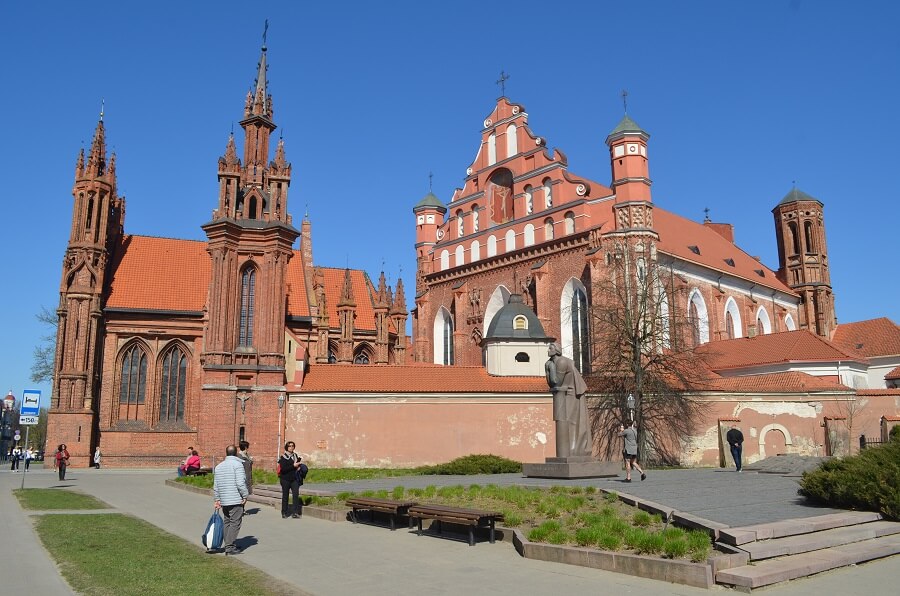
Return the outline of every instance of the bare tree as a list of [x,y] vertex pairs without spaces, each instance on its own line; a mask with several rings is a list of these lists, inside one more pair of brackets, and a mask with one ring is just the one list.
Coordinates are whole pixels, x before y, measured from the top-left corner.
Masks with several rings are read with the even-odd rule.
[[593,372],[588,378],[589,389],[594,396],[592,422],[601,453],[609,457],[620,452],[621,443],[614,433],[620,423],[630,420],[632,413],[627,406],[629,394],[634,400],[633,416],[638,425],[639,448],[644,459],[667,464],[678,464],[684,446],[693,434],[702,406],[692,392],[710,387],[710,375],[702,357],[692,349],[697,342],[695,325],[681,305],[687,304],[684,284],[679,284],[670,269],[659,263],[655,247],[651,240],[634,241],[624,238],[611,241],[606,254],[606,265],[593,284],[591,305],[594,344],[592,348]]
[[38,321],[46,325],[50,330],[46,335],[42,337],[39,344],[34,348],[31,372],[31,380],[36,383],[45,382],[52,383],[54,368],[58,319],[57,314],[46,307],[42,306],[40,312],[35,315]]

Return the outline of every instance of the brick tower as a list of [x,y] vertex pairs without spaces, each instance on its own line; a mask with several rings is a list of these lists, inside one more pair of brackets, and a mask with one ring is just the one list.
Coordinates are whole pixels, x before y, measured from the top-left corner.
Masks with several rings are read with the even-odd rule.
[[779,269],[777,273],[778,278],[801,295],[802,302],[799,308],[799,326],[826,338],[830,338],[837,324],[829,270],[822,202],[794,187],[773,210],[779,254]]
[[219,196],[211,221],[202,226],[207,236],[211,268],[205,348],[201,358],[203,369],[203,393],[199,413],[204,423],[198,442],[206,453],[221,457],[227,444],[244,439],[259,447],[258,453],[274,451],[278,435],[278,397],[285,389],[285,348],[286,272],[293,244],[301,233],[293,226],[287,211],[292,166],[286,161],[283,141],[279,140],[273,161],[269,161],[271,135],[275,128],[272,98],[267,89],[266,46],[263,42],[255,85],[247,94],[241,126],[244,131],[243,162],[238,157],[233,136],[229,138],[225,154],[218,162]]
[[97,437],[96,426],[99,401],[100,378],[103,295],[110,258],[121,236],[124,220],[125,200],[116,195],[115,154],[107,161],[103,117],[101,113],[86,162],[83,148],[77,159],[73,192],[74,201],[70,236],[64,259],[58,310],[57,347],[47,439],[48,450],[65,442],[71,455],[70,464],[80,467],[88,465]]

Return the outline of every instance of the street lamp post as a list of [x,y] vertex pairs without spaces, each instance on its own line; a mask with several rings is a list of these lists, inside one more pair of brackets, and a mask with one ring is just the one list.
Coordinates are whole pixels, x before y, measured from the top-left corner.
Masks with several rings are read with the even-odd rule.
[[630,392],[626,400],[626,405],[629,410],[630,414],[630,419],[633,425],[634,418],[635,398]]
[[276,456],[280,455],[281,451],[282,421],[282,412],[285,401],[285,393],[281,392],[277,398],[278,410],[279,414],[278,421],[278,434],[276,448]]

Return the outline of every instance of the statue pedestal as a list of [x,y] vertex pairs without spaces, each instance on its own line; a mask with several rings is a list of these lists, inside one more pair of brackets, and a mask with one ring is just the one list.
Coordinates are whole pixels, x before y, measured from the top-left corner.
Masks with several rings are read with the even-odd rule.
[[523,464],[523,473],[524,477],[543,478],[572,479],[607,477],[620,475],[622,467],[620,462],[603,462],[589,456],[573,456],[562,458],[556,457],[546,458],[545,463]]

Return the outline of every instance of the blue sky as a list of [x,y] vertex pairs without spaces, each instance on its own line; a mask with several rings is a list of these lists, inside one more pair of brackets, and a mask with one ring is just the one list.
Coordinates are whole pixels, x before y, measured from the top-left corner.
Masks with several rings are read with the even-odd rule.
[[393,282],[402,271],[411,306],[415,267],[413,206],[428,190],[428,173],[433,171],[433,192],[447,202],[477,152],[482,122],[500,94],[496,82],[502,69],[510,74],[506,96],[527,108],[531,129],[568,155],[570,172],[607,184],[610,177],[605,137],[622,117],[621,89],[628,89],[628,114],[651,134],[649,156],[655,203],[699,222],[707,206],[714,221],[734,223],[737,244],[772,268],[778,267],[772,209],[795,184],[824,203],[832,278],[839,322],[886,316],[900,322],[900,278],[893,271],[897,237],[890,232],[896,213],[900,91],[900,9],[896,2],[769,1],[511,2],[447,2],[40,2],[5,2],[0,5],[0,45],[5,83],[0,168],[2,173],[7,275],[2,300],[4,341],[0,343],[0,390],[43,389],[29,381],[32,349],[45,332],[33,317],[43,305],[55,309],[70,223],[75,158],[82,144],[89,146],[103,97],[109,147],[117,152],[119,191],[127,197],[126,233],[198,239],[216,203],[216,162],[242,113],[244,97],[255,76],[264,19],[269,18],[269,85],[293,174],[288,207],[298,224],[307,209],[313,226],[314,260],[318,265],[362,268],[375,278],[382,267]]

